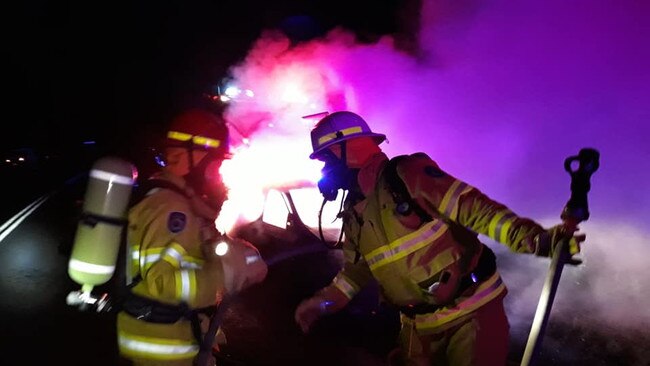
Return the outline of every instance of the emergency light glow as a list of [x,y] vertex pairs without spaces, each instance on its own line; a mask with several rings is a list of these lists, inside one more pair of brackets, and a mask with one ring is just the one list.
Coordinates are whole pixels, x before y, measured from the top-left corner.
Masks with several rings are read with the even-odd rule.
[[234,86],[228,86],[224,92],[225,95],[231,98],[234,98],[238,96],[241,92],[242,91],[238,88]]

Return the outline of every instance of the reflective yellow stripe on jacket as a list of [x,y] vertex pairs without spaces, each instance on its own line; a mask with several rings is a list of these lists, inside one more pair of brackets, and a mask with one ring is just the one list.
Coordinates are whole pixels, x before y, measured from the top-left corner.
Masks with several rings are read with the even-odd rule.
[[455,221],[458,216],[459,200],[462,195],[468,192],[474,188],[459,180],[455,180],[449,188],[445,194],[441,202],[440,201],[439,211],[448,217]]
[[132,262],[132,266],[136,268],[136,274],[138,267],[140,272],[143,276],[154,264],[161,260],[166,262],[179,270],[175,272],[176,294],[176,299],[181,301],[188,302],[192,300],[196,295],[197,285],[195,270],[202,268],[203,260],[189,256],[186,251],[180,244],[173,243],[164,248],[150,248],[141,252],[139,246],[133,246],[131,256]]
[[436,219],[427,223],[417,230],[392,242],[387,245],[382,246],[365,255],[366,260],[371,270],[375,270],[382,266],[396,261],[424,247],[433,243],[442,235],[446,232],[448,227],[440,220]]
[[415,320],[416,329],[426,332],[432,330],[442,325],[453,321],[476,310],[485,304],[494,299],[507,289],[498,273],[496,273],[479,286],[473,295],[459,302],[456,306],[445,308],[430,314],[416,315]]
[[509,210],[504,210],[497,213],[490,222],[488,229],[488,235],[492,238],[502,243],[506,243],[508,242],[507,238],[508,232],[513,223],[517,218],[515,214]]
[[193,358],[199,353],[199,346],[195,342],[175,340],[162,338],[147,337],[137,336],[121,331],[118,335],[119,348],[121,353],[129,356],[161,360],[177,360]]

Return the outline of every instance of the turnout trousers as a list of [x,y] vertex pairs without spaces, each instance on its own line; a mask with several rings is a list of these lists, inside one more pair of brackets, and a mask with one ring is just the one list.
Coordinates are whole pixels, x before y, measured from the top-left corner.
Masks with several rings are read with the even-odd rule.
[[441,331],[428,332],[422,335],[418,334],[413,321],[405,316],[402,317],[402,328],[400,332],[400,361],[390,364],[399,364],[407,366],[436,366],[440,365],[457,366],[506,366],[509,343],[509,324],[503,307],[503,295],[497,297],[475,311],[460,319],[449,326],[443,326]]

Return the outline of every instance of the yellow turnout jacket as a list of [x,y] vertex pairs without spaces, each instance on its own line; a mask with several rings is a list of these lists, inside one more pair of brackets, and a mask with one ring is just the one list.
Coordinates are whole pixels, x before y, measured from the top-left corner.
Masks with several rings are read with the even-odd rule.
[[[201,250],[201,244],[209,240],[211,235],[215,234],[213,218],[201,217],[193,211],[190,199],[176,190],[165,188],[155,188],[129,211],[129,223],[127,239],[131,264],[131,273],[134,278],[138,274],[142,279],[132,289],[133,294],[165,304],[174,305],[185,304],[192,310],[217,304],[217,294],[223,290],[223,273],[219,260],[206,261]],[[175,323],[167,324],[141,321],[123,311],[118,314],[118,340],[120,352],[127,357],[157,360],[177,360],[190,359],[196,356],[199,350],[199,345],[196,340],[189,320],[183,318]],[[183,189],[186,183],[180,178],[164,174],[158,177]]]
[[405,215],[399,213],[386,172],[388,159],[384,153],[378,153],[364,169],[375,169],[377,178],[374,189],[359,202],[349,202],[344,212],[344,223],[346,264],[331,283],[351,299],[371,278],[377,280],[387,301],[399,307],[430,304],[433,312],[416,315],[413,320],[421,334],[439,331],[453,325],[486,303],[507,291],[498,273],[480,281],[461,293],[457,292],[460,279],[470,274],[476,266],[483,250],[489,250],[475,238],[478,232],[504,244],[516,252],[532,252],[532,239],[544,229],[531,220],[519,217],[505,206],[491,199],[477,189],[443,171],[424,153],[414,154],[401,159],[396,167],[396,173],[404,183],[412,200],[430,216],[431,221],[424,221],[415,212]]

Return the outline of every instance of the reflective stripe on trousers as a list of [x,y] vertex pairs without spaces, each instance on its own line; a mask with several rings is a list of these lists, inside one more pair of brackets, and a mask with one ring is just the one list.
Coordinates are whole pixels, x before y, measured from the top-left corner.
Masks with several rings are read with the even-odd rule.
[[461,301],[456,305],[452,307],[442,309],[433,313],[420,315],[416,315],[414,321],[416,327],[422,334],[433,331],[434,332],[442,326],[471,313],[483,306],[500,295],[506,293],[506,287],[497,271],[489,279],[480,284],[473,295]]
[[131,335],[124,332],[118,332],[118,341],[120,352],[125,355],[131,357],[162,360],[173,360],[192,359],[199,353],[199,345],[194,342],[176,340],[161,338],[147,337]]
[[491,301],[470,315],[461,319],[450,327],[445,327],[441,332],[424,335],[418,335],[414,322],[408,318],[404,319],[400,334],[401,356],[400,365],[417,366],[445,365],[454,366],[494,366],[505,365],[507,360],[509,335],[509,324],[503,306],[503,294]]

